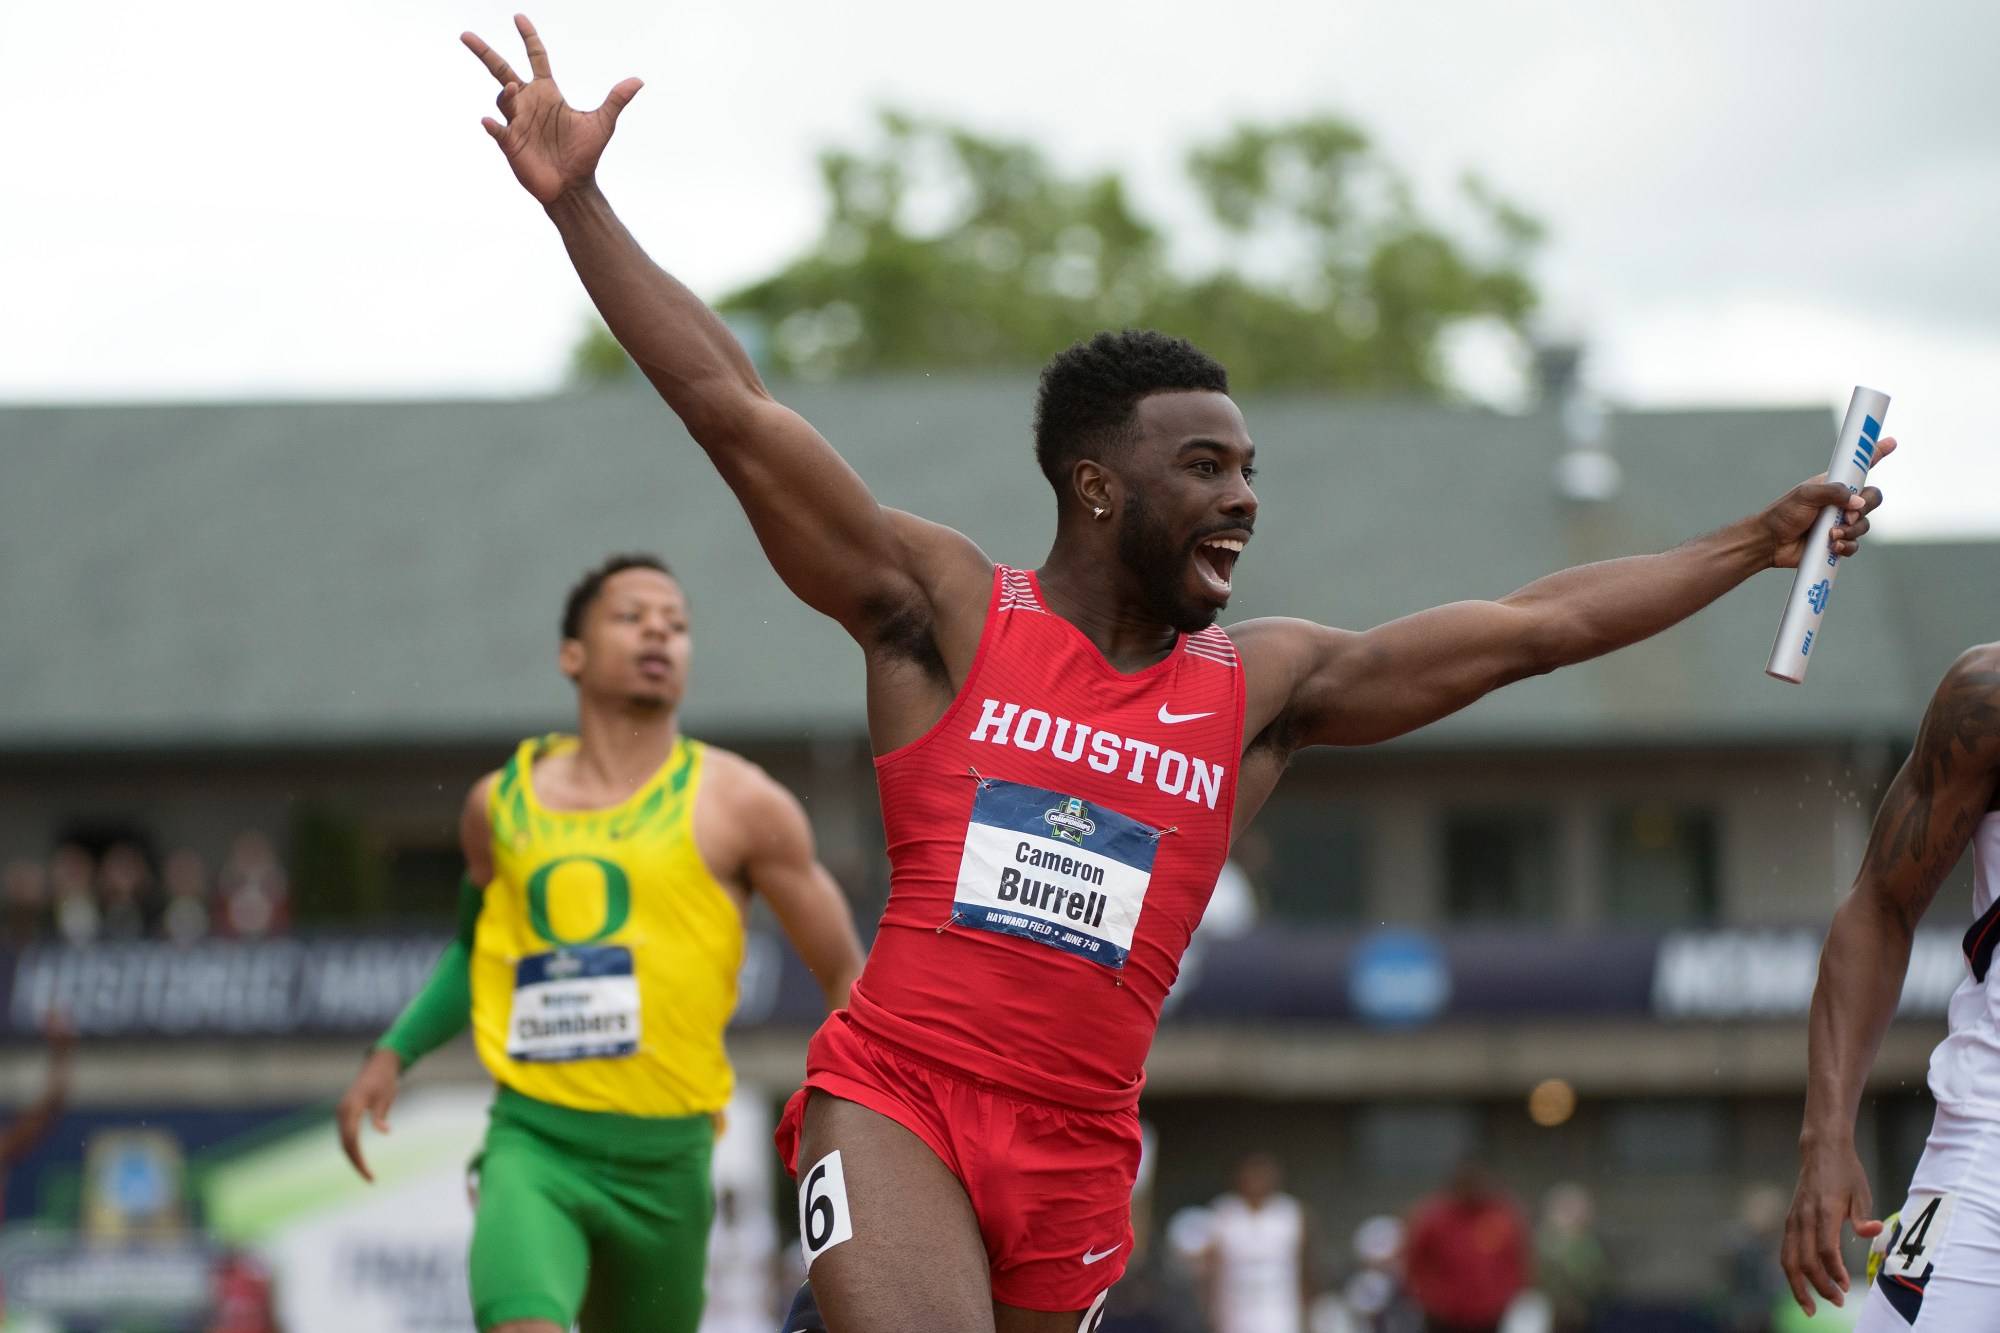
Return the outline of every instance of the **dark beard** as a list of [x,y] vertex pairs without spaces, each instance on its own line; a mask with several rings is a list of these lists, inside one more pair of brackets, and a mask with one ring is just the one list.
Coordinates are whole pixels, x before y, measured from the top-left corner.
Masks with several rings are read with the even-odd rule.
[[1176,542],[1162,524],[1156,522],[1140,494],[1135,491],[1120,516],[1118,543],[1119,560],[1137,582],[1141,608],[1148,616],[1164,623],[1183,634],[1197,633],[1215,623],[1217,613],[1213,608],[1191,601],[1185,591],[1185,575],[1191,550]]
[[625,697],[625,705],[629,712],[647,714],[667,711],[674,707],[673,703],[663,698],[633,695]]

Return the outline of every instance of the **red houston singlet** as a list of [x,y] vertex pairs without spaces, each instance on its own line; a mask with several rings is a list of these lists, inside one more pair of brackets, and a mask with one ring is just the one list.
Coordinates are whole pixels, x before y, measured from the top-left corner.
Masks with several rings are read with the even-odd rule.
[[1134,1104],[1165,997],[1226,858],[1243,736],[1244,685],[1235,647],[1219,627],[1180,637],[1165,660],[1130,675],[1114,670],[1084,633],[1045,607],[1034,574],[1000,566],[977,653],[966,682],[943,717],[924,737],[876,760],[892,878],[890,899],[846,1018],[858,1030],[985,1081],[1058,1104],[1107,1110]]

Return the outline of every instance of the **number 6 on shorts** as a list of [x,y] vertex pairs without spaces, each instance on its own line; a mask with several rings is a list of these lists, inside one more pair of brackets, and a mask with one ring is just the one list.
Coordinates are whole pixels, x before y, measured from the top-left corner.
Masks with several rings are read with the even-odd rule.
[[835,1149],[801,1175],[799,1190],[799,1224],[803,1258],[808,1271],[819,1256],[832,1247],[852,1238],[852,1223],[845,1186],[841,1153]]

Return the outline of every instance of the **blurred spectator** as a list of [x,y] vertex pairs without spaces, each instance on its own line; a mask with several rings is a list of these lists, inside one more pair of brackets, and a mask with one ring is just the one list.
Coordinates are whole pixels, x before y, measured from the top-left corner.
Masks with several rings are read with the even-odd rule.
[[1420,1203],[1413,1213],[1407,1237],[1406,1279],[1410,1295],[1424,1316],[1428,1333],[1495,1333],[1511,1302],[1527,1285],[1531,1266],[1528,1228],[1521,1209],[1483,1167],[1469,1161],[1458,1167],[1445,1191]]
[[1549,1302],[1552,1333],[1582,1333],[1591,1328],[1609,1283],[1608,1259],[1594,1228],[1594,1203],[1588,1191],[1580,1184],[1566,1183],[1553,1186],[1544,1198],[1541,1220],[1535,1237],[1537,1285]]
[[1171,1012],[1197,987],[1206,962],[1207,949],[1216,942],[1244,935],[1256,925],[1258,917],[1256,888],[1237,861],[1230,860],[1222,867],[1202,916],[1197,922],[1179,968],[1179,983],[1170,989],[1164,1004],[1164,1012]]
[[203,1333],[277,1333],[272,1275],[264,1263],[250,1252],[238,1250],[229,1252],[217,1263],[213,1276],[213,1313]]
[[707,1295],[699,1333],[768,1333],[779,1323],[780,1241],[770,1209],[746,1202],[738,1186],[722,1183],[716,1191],[715,1210],[708,1248]]
[[1200,1205],[1179,1209],[1168,1218],[1160,1235],[1158,1272],[1165,1301],[1180,1312],[1179,1328],[1185,1333],[1208,1333],[1203,1311],[1204,1263],[1213,1239],[1213,1219],[1209,1209]]
[[1153,1189],[1159,1152],[1158,1134],[1151,1122],[1142,1119],[1140,1123],[1141,1146],[1139,1164],[1135,1174],[1132,1196],[1131,1220],[1134,1236],[1128,1268],[1149,1263],[1152,1256],[1154,1221],[1154,1198]]
[[140,848],[129,842],[117,842],[107,849],[97,867],[97,903],[100,914],[99,937],[108,940],[136,940],[146,936],[149,911],[155,888],[152,870]]
[[32,859],[20,858],[9,862],[0,874],[0,912],[4,912],[4,942],[12,947],[25,946],[46,937],[51,927],[49,879],[46,865]]
[[1723,1307],[1724,1327],[1731,1333],[1765,1333],[1772,1328],[1773,1312],[1781,1300],[1789,1299],[1787,1285],[1778,1258],[1788,1200],[1782,1189],[1767,1184],[1750,1187],[1742,1197],[1737,1221],[1725,1232],[1724,1257],[1726,1287]]
[[193,943],[209,934],[211,918],[210,907],[211,883],[206,862],[197,851],[183,847],[170,855],[165,868],[166,902],[161,921],[161,932],[164,938],[178,944]]
[[13,1166],[35,1148],[61,1118],[68,1100],[75,1035],[66,1015],[52,1014],[44,1026],[49,1062],[44,1090],[41,1096],[0,1132],[0,1222],[5,1220],[5,1183]]
[[242,832],[234,840],[221,876],[217,933],[234,938],[259,938],[284,931],[290,924],[290,905],[287,879],[268,837],[255,830]]
[[1099,1318],[1090,1327],[1091,1333],[1200,1333],[1199,1325],[1190,1322],[1187,1303],[1179,1301],[1157,1263],[1129,1266],[1125,1275],[1107,1294]]
[[1282,1192],[1282,1171],[1277,1159],[1266,1152],[1247,1157],[1238,1167],[1235,1192],[1219,1197],[1210,1208],[1210,1234],[1203,1262],[1207,1306],[1215,1333],[1304,1333],[1304,1316],[1311,1297],[1306,1216],[1300,1201]]
[[166,858],[163,875],[156,875],[154,861],[139,841],[124,839],[112,842],[99,858],[82,841],[63,841],[45,864],[29,857],[15,857],[0,868],[0,944],[16,948],[52,938],[78,948],[99,941],[158,939],[184,945],[215,935],[255,939],[284,932],[292,924],[288,879],[268,836],[252,829],[235,836],[219,880],[200,851],[182,846]]
[[58,847],[50,863],[49,878],[56,930],[64,942],[73,945],[86,945],[99,938],[101,919],[94,888],[95,860],[87,850],[77,843],[69,842]]
[[1198,927],[1198,936],[1208,939],[1230,938],[1244,934],[1256,925],[1259,915],[1257,891],[1249,876],[1236,859],[1226,860]]
[[1356,1230],[1352,1243],[1358,1270],[1350,1277],[1342,1294],[1355,1324],[1371,1333],[1421,1333],[1424,1320],[1409,1298],[1403,1278],[1404,1225],[1398,1218],[1377,1215],[1364,1221]]
[[1272,856],[1269,839],[1261,830],[1251,829],[1237,840],[1222,870],[1204,915],[1198,926],[1197,938],[1223,939],[1239,936],[1254,928],[1267,914],[1267,896],[1260,887],[1271,868]]

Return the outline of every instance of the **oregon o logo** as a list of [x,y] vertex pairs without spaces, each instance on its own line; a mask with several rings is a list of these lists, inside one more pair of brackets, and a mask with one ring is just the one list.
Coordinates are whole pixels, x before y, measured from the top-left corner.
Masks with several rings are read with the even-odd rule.
[[[631,899],[629,880],[623,870],[613,862],[597,857],[574,855],[547,862],[532,873],[527,883],[527,895],[531,928],[543,939],[556,946],[576,946],[592,944],[610,937],[623,927],[629,918]],[[574,938],[560,936],[553,927],[549,909],[549,881],[555,871],[574,862],[595,866],[601,874],[604,903],[603,921],[594,933]]]

